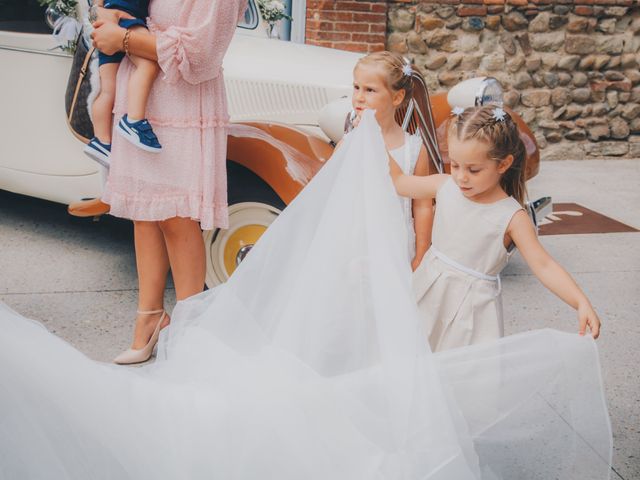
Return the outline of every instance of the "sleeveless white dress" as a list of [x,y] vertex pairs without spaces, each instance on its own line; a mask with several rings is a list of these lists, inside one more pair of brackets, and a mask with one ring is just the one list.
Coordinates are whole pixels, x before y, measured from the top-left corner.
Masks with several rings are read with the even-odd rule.
[[[422,141],[419,134],[412,135],[405,132],[405,141],[403,145],[394,149],[388,151],[401,168],[405,174],[413,176],[422,145]],[[405,197],[400,197],[400,201],[402,208],[408,235],[408,249],[409,261],[411,262],[415,256],[415,233],[412,209],[412,199]]]
[[413,286],[432,350],[437,351],[494,340],[503,336],[504,331],[503,324],[499,274],[507,264],[509,255],[503,244],[504,234],[512,218],[522,207],[514,198],[509,197],[490,204],[477,203],[465,197],[450,177],[438,191],[436,198],[436,210],[432,235],[432,245],[413,275]]
[[[227,283],[177,304],[170,327],[162,331],[157,361],[137,369],[93,362],[35,322],[26,319],[0,304],[0,480],[179,480],[478,480],[551,478],[601,480],[608,477],[611,454],[611,433],[600,380],[596,345],[591,338],[549,330],[530,332],[483,344],[432,354],[425,339],[413,294],[401,212],[389,173],[386,148],[372,112],[366,111],[362,121],[323,168],[270,227]],[[483,374],[468,371],[470,363]]]

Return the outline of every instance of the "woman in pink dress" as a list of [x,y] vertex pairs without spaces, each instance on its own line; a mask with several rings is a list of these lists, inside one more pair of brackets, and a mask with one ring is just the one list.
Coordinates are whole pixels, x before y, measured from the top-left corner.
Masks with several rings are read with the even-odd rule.
[[[244,14],[248,0],[153,0],[150,5],[149,31],[129,31],[118,26],[118,13],[100,8],[92,37],[95,45],[100,51],[109,55],[119,51],[157,61],[161,71],[151,90],[147,106],[148,117],[163,145],[162,153],[146,153],[121,137],[114,136],[110,160],[111,167],[103,198],[110,206],[110,214],[133,220],[139,288],[138,313],[132,346],[115,359],[115,363],[126,364],[146,361],[151,355],[161,329],[168,325],[169,318],[164,309],[164,293],[166,277],[171,267],[177,299],[182,300],[202,291],[205,277],[205,253],[201,229],[226,228],[228,224],[226,177],[226,128],[229,120],[222,71],[222,62],[236,26]],[[127,111],[127,82],[135,66],[125,58],[118,70],[114,118],[119,119]]]

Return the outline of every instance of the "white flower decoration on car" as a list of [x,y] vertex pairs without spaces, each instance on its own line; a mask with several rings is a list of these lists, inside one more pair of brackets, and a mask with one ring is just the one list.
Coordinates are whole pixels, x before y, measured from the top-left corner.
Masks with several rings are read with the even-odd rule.
[[461,107],[457,106],[452,109],[452,114],[459,117],[461,115],[464,113],[465,109]]
[[492,115],[493,119],[497,121],[504,121],[506,116],[506,113],[502,108],[498,107],[493,110]]
[[410,63],[405,63],[402,69],[404,76],[411,76],[413,73],[413,69]]

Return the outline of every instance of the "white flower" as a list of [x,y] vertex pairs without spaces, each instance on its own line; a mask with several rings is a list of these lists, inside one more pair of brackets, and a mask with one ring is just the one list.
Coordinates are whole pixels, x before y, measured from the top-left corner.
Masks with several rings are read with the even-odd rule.
[[411,65],[409,63],[405,63],[407,64],[404,64],[402,69],[404,76],[410,76],[413,74],[413,70]]
[[452,109],[452,114],[456,116],[459,116],[463,114],[465,110],[464,108],[457,106]]
[[291,19],[291,18],[286,12],[286,7],[284,3],[280,0],[258,0],[258,5],[262,14],[264,20],[269,23],[274,23],[284,18]]
[[506,113],[502,108],[498,107],[493,110],[492,115],[494,120],[499,121],[504,121],[505,117],[506,117]]

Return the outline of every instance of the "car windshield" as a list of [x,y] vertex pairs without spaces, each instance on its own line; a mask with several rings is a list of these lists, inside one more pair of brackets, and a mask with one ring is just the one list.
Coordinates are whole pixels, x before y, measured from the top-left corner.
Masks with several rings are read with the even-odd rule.
[[255,29],[258,25],[259,21],[259,17],[256,5],[254,0],[249,0],[247,8],[244,15],[244,18],[238,23],[238,27],[248,29]]
[[51,29],[47,25],[45,21],[45,13],[46,7],[40,5],[37,0],[0,0],[0,30],[27,33],[51,33]]

